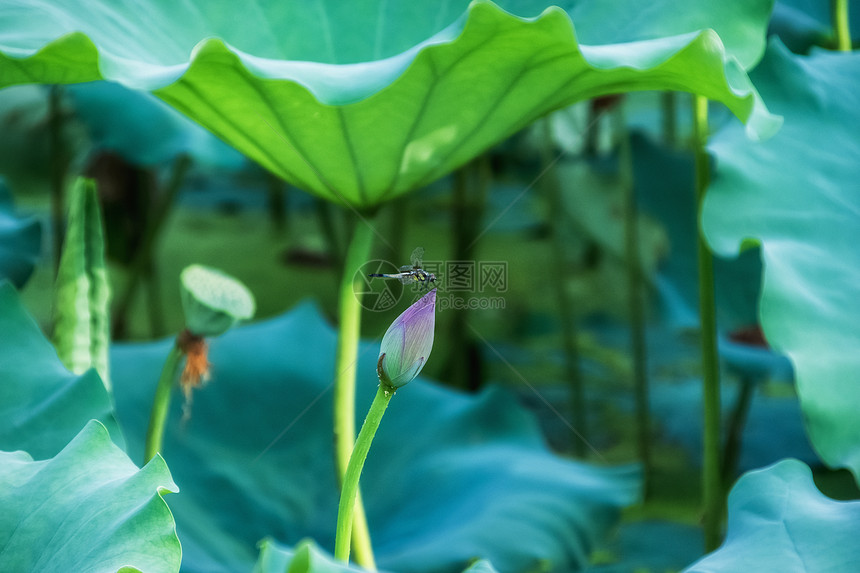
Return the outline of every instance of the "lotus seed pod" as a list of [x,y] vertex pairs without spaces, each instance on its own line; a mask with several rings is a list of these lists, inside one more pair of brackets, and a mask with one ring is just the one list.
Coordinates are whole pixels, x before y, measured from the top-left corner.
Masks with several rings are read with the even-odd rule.
[[180,277],[182,301],[186,322],[186,327],[192,334],[202,337],[219,336],[240,321],[250,319],[255,312],[255,302],[252,294],[242,283],[218,270],[200,265],[191,265],[183,270]]

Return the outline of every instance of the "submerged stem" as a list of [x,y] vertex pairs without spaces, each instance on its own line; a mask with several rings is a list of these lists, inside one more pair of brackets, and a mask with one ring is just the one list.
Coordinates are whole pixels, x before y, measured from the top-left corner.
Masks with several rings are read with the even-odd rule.
[[570,391],[570,400],[573,422],[579,430],[578,435],[573,437],[573,453],[578,457],[585,457],[588,444],[588,425],[584,381],[581,369],[578,341],[577,319],[573,301],[566,287],[568,280],[564,229],[569,223],[565,217],[561,182],[555,167],[558,157],[553,157],[553,147],[549,119],[544,119],[542,126],[543,143],[540,148],[541,165],[543,174],[542,189],[546,194],[549,211],[548,215],[551,233],[551,246],[556,263],[555,267],[556,276],[553,282],[560,320],[565,378]]
[[[355,289],[356,271],[369,259],[374,232],[368,221],[357,222],[348,248],[339,290],[339,329],[336,355],[334,397],[334,430],[335,462],[339,481],[343,484],[355,441],[355,386],[357,353],[360,335],[361,307],[357,292],[363,291],[363,284],[359,289]],[[350,526],[353,532],[356,556],[356,562],[368,569],[375,569],[373,554],[367,523],[360,495],[356,498],[353,528],[353,515],[350,511]]]
[[178,344],[172,347],[165,361],[158,383],[155,394],[145,441],[144,463],[149,462],[162,447],[165,424],[170,402],[171,393],[178,369],[183,355],[183,353]]
[[357,439],[344,475],[337,520],[335,550],[335,558],[345,562],[349,561],[350,549],[350,543],[354,518],[353,514],[357,505],[357,497],[360,476],[372,442],[387,407],[395,391],[380,384]]
[[702,476],[705,550],[710,552],[720,545],[720,528],[723,508],[720,463],[720,385],[718,355],[717,350],[713,258],[704,239],[700,224],[701,208],[710,177],[709,157],[706,148],[708,125],[708,99],[696,94],[694,101],[695,161],[697,208],[697,236],[699,299],[699,308],[701,324],[701,351],[702,355],[704,420],[703,437],[703,472]]

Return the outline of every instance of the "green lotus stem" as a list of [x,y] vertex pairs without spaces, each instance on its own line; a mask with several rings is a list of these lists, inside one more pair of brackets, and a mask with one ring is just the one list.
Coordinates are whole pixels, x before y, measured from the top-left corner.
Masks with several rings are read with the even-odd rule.
[[548,215],[551,233],[551,244],[554,259],[560,264],[554,265],[555,275],[553,282],[559,313],[566,380],[570,389],[570,401],[573,421],[579,432],[579,436],[573,436],[573,453],[579,457],[585,457],[588,437],[587,410],[578,341],[578,330],[573,302],[566,288],[567,280],[565,260],[566,247],[563,235],[565,224],[562,191],[552,152],[553,148],[549,118],[544,118],[542,125],[543,144],[540,148],[541,167],[544,174],[542,188],[546,194],[550,211]]
[[406,238],[409,227],[409,216],[410,194],[406,194],[395,199],[389,202],[390,207],[389,210],[390,217],[389,230],[389,242],[393,245],[393,249],[391,253],[393,260],[402,261],[409,261],[410,252],[405,252]]
[[147,284],[146,295],[147,293],[147,313],[149,316],[150,326],[150,330],[152,338],[158,338],[163,336],[166,332],[164,306],[162,302],[160,277],[158,266],[151,260],[145,272]]
[[722,483],[728,493],[729,487],[736,474],[741,450],[741,442],[743,431],[747,421],[757,381],[746,375],[741,378],[740,383],[739,393],[729,419],[725,445],[722,457]]
[[[653,471],[651,452],[651,429],[647,359],[645,313],[643,301],[643,272],[638,245],[639,232],[634,189],[633,159],[629,132],[625,121],[623,103],[616,105],[614,116],[615,130],[619,138],[619,170],[624,200],[625,253],[628,287],[628,299],[631,328],[631,339],[637,430],[637,440],[639,459],[643,468],[643,490],[645,498],[649,495]],[[675,114],[673,103],[671,113]]]
[[330,202],[322,199],[314,198],[315,210],[320,231],[325,241],[327,250],[330,257],[334,264],[338,267],[342,267],[344,258],[342,242],[336,230],[334,207]]
[[178,157],[174,163],[170,177],[165,189],[142,236],[140,245],[131,263],[126,284],[122,293],[117,299],[116,309],[114,314],[113,331],[116,337],[125,336],[126,321],[142,278],[147,277],[147,271],[154,262],[153,254],[160,231],[170,212],[185,176],[191,164],[190,156],[183,154]]
[[[453,243],[452,259],[462,261],[475,261],[475,247],[480,237],[481,230],[479,227],[492,177],[487,154],[482,154],[453,173],[452,235]],[[467,325],[468,314],[463,312],[454,313],[448,326],[450,355],[444,376],[452,385],[470,391],[477,391],[482,384],[481,365],[474,357],[480,354],[474,351],[474,340]],[[466,304],[466,293],[460,290],[452,290],[449,295],[458,299],[461,306]]]
[[146,436],[144,454],[144,463],[149,462],[162,448],[164,431],[172,390],[183,355],[182,351],[178,345],[173,345],[165,361],[156,390],[151,411],[149,425]]
[[677,144],[677,121],[676,116],[678,92],[670,91],[661,93],[662,133],[664,143],[671,148],[675,148]]
[[831,0],[831,16],[836,42],[836,48],[840,51],[850,52],[852,49],[852,44],[849,25],[848,0]]
[[283,179],[270,173],[267,173],[267,207],[270,220],[273,230],[276,235],[281,235],[287,227],[287,221],[286,212],[288,187]]
[[[338,479],[343,485],[355,442],[355,386],[358,344],[360,339],[361,307],[355,290],[356,271],[369,259],[373,240],[373,229],[368,221],[357,221],[348,248],[339,290],[339,328],[336,354],[334,396],[334,434],[335,460]],[[375,569],[375,565],[368,527],[360,494],[356,498],[354,514],[350,512],[350,526],[352,530],[356,562],[368,569]]]
[[[701,349],[702,357],[704,424],[703,429],[703,470],[702,483],[705,550],[709,552],[719,547],[721,537],[720,530],[723,507],[720,464],[720,385],[717,347],[713,260],[699,225],[697,239],[699,294],[699,308],[701,324]],[[701,208],[710,177],[709,157],[705,146],[708,135],[708,99],[696,94],[694,102],[695,168],[697,204],[697,222],[700,221]]]
[[384,413],[395,391],[380,384],[358,436],[344,476],[338,513],[335,548],[335,558],[348,563],[350,552],[350,542],[354,519],[354,511],[358,504],[357,498],[359,481],[367,455]]
[[63,126],[62,97],[62,87],[58,85],[52,85],[49,92],[49,140],[51,159],[51,195],[51,223],[53,239],[54,270],[56,275],[59,271],[64,232],[63,224],[64,218],[64,186],[67,167],[66,151],[63,146],[62,130]]

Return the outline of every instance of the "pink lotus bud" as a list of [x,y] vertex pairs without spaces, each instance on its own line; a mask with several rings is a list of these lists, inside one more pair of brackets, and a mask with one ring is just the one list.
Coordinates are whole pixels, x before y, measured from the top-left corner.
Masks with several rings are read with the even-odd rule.
[[423,367],[432,349],[434,337],[436,289],[433,289],[398,316],[386,332],[382,340],[377,370],[381,383],[394,390],[406,384],[416,377]]

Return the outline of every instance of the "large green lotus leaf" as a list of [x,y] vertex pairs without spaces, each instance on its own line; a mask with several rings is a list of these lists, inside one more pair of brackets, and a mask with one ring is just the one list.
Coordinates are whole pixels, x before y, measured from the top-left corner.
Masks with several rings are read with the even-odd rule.
[[101,420],[121,444],[122,438],[112,412],[111,400],[106,389],[95,370],[90,370],[79,376],[71,373],[63,366],[54,349],[22,306],[14,289],[7,283],[0,283],[0,450],[10,451],[24,450],[37,459],[45,459],[56,454],[93,418]]
[[41,227],[37,219],[26,217],[20,217],[15,214],[11,195],[4,180],[0,177],[0,280],[7,279],[19,288],[24,285],[32,273],[41,251]]
[[[568,14],[559,8],[549,8],[538,18],[523,20],[484,0],[477,0],[457,19],[435,2],[410,2],[406,8],[372,0],[360,9],[353,4],[280,2],[248,9],[233,4],[219,8],[153,1],[145,6],[147,25],[141,26],[140,5],[112,5],[96,0],[47,4],[20,0],[2,4],[0,19],[0,86],[29,82],[79,82],[105,78],[154,93],[284,179],[328,199],[357,206],[374,205],[437,179],[545,113],[579,100],[610,93],[657,89],[692,91],[724,103],[757,136],[769,136],[780,122],[768,113],[737,60],[728,54],[716,32],[705,30],[623,44],[580,46]],[[512,3],[511,10],[523,9],[527,3]]]
[[168,491],[178,491],[164,462],[159,456],[141,470],[111,440],[106,427],[92,420],[64,449],[51,459],[36,462],[25,452],[0,452],[0,560],[4,571],[67,571],[108,572],[136,570],[155,573],[178,571],[181,552],[171,513],[161,496]]
[[[381,568],[400,572],[461,571],[474,557],[486,557],[508,571],[532,570],[544,559],[555,570],[567,571],[583,566],[594,543],[616,520],[619,508],[636,498],[638,472],[633,468],[600,468],[559,458],[548,452],[535,421],[508,393],[495,389],[476,396],[463,395],[419,379],[397,392],[382,422],[362,476],[362,489],[378,562]],[[249,571],[257,558],[256,543],[267,535],[290,546],[310,536],[329,552],[333,546],[338,496],[333,465],[331,392],[336,335],[313,306],[304,305],[279,318],[235,329],[211,342],[212,381],[194,395],[191,420],[182,427],[180,399],[174,400],[165,434],[163,453],[183,494],[170,500],[184,552],[183,567],[189,571]],[[172,341],[115,347],[112,357],[115,396],[132,457],[142,456],[142,440],[159,371]],[[358,419],[362,419],[376,391],[378,342],[361,344],[357,386]]]
[[856,533],[860,525],[860,501],[842,502],[831,500],[819,492],[814,483],[809,467],[796,460],[788,459],[762,470],[753,471],[741,477],[729,495],[729,515],[727,536],[722,546],[687,569],[686,573],[727,573],[741,571],[777,571],[785,573],[830,572],[855,572],[860,561],[860,545],[856,541]]
[[747,239],[759,240],[764,267],[763,291],[760,304],[761,323],[769,343],[790,358],[796,369],[797,388],[811,442],[824,461],[833,467],[847,467],[860,479],[860,352],[860,300],[856,295],[860,277],[860,196],[857,192],[860,173],[860,55],[816,51],[810,56],[792,56],[779,42],[773,42],[755,74],[757,84],[786,119],[784,131],[768,142],[750,146],[738,129],[728,127],[713,138],[709,148],[716,158],[716,173],[704,206],[704,229],[709,243],[718,253],[733,255]]

